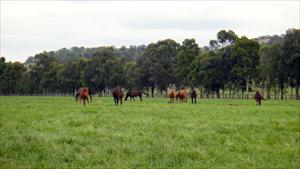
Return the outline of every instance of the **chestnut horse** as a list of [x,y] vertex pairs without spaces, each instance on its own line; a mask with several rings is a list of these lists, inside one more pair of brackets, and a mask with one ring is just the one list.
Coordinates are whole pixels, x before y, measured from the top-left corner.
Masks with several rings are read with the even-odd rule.
[[176,93],[174,88],[169,88],[168,92],[168,96],[170,99],[169,103],[174,103],[175,97],[176,97]]
[[123,91],[121,87],[117,87],[113,89],[112,92],[115,104],[117,106],[119,103],[119,101],[121,105],[122,104],[122,100],[124,95]]
[[176,95],[177,96],[175,97],[180,99],[180,102],[187,102],[188,96],[188,94],[186,90],[182,89],[183,90],[179,90]]
[[261,105],[261,100],[265,100],[261,94],[257,91],[256,90],[254,97],[254,98],[256,101],[256,105],[260,105],[259,106]]
[[142,100],[142,95],[143,93],[148,96],[148,94],[140,90],[131,90],[127,92],[126,95],[125,100],[129,99],[127,98],[130,97],[130,101],[133,99],[135,101],[134,97],[139,97],[141,102]]
[[196,105],[196,103],[197,95],[196,90],[192,89],[192,91],[190,91],[189,95],[191,96],[192,104],[195,102]]
[[81,87],[83,88],[79,88],[76,92],[76,88],[75,91],[75,101],[77,102],[79,98],[81,104],[81,101],[83,101],[83,105],[85,106],[85,101],[89,102],[89,100],[88,96],[90,97],[90,101],[92,101],[92,97],[89,89],[85,87]]

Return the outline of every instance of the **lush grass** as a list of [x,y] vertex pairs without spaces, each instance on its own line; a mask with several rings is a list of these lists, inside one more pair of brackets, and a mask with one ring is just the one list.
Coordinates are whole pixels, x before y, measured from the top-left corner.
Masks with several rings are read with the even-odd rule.
[[177,103],[173,104],[167,103],[168,99],[146,99],[142,101],[128,102],[119,107],[114,106],[112,98],[94,98],[93,102],[85,107],[74,102],[74,98],[68,97],[1,97],[0,110],[0,168],[185,168],[276,168],[300,168],[300,101],[265,101],[261,107],[255,106],[254,100],[199,100],[197,105]]

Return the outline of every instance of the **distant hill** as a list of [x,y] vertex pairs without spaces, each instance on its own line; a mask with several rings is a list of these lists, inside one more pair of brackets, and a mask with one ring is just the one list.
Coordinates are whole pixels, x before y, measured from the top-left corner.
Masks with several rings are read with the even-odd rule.
[[256,40],[261,44],[266,44],[270,45],[277,44],[282,44],[283,42],[284,35],[277,35],[269,36],[271,35],[267,35],[265,36],[261,36],[253,39]]
[[[60,49],[56,51],[51,51],[47,52],[49,55],[55,57],[58,61],[60,63],[65,64],[76,59],[80,57],[91,58],[95,52],[98,52],[103,50],[108,47],[102,46],[98,47],[92,48],[77,47],[73,47],[69,49],[65,48]],[[145,45],[141,45],[137,46],[128,46],[130,47],[123,46],[119,48],[112,47],[114,50],[116,56],[126,58],[132,60],[136,60],[142,54],[146,47]],[[281,44],[283,41],[284,35],[277,35],[269,36],[271,35],[267,35],[265,36],[261,36],[253,39],[256,40],[261,44],[266,44],[270,45],[277,44]],[[31,64],[35,62],[34,57],[30,55],[25,62],[25,64]]]
[[[49,55],[55,57],[58,61],[60,63],[65,64],[76,59],[80,57],[91,58],[95,52],[98,52],[103,50],[107,47],[102,46],[101,47],[91,48],[77,47],[73,47],[69,49],[65,48],[60,49],[56,51],[51,51],[47,52],[48,54]],[[146,46],[144,45],[140,45],[138,46],[131,46],[127,48],[126,46],[123,46],[119,48],[112,47],[114,50],[116,56],[119,57],[127,58],[131,60],[136,60],[142,53],[145,50]],[[25,64],[31,64],[35,62],[34,57],[30,55],[25,62]]]

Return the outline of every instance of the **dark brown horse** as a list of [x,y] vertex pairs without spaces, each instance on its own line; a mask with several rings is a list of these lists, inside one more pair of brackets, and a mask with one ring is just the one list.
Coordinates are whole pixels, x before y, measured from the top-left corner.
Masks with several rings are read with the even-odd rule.
[[85,101],[89,102],[89,100],[88,96],[90,97],[90,101],[92,101],[92,98],[91,93],[89,89],[85,87],[81,87],[83,88],[80,88],[76,91],[75,89],[75,101],[77,102],[79,98],[81,104],[81,101],[83,101],[83,105],[85,106]]
[[256,101],[256,105],[260,105],[259,106],[261,105],[261,100],[265,100],[261,94],[257,91],[256,90],[254,97],[254,98]]
[[125,100],[129,99],[127,98],[130,97],[130,101],[133,99],[135,101],[134,97],[139,97],[141,102],[142,100],[142,95],[143,93],[148,96],[148,94],[140,90],[131,90],[127,92],[126,95]]
[[196,90],[192,89],[189,94],[191,96],[192,104],[195,102],[196,105],[196,103],[197,95]]
[[114,88],[112,92],[115,104],[117,106],[119,103],[119,101],[121,105],[122,104],[122,100],[124,95],[123,91],[121,87],[117,87],[115,88]]

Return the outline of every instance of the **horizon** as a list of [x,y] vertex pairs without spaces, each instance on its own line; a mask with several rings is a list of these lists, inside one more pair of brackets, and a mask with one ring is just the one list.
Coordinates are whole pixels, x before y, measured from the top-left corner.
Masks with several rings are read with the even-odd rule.
[[102,46],[114,46],[118,48],[122,46],[132,46],[145,45],[165,39],[172,39],[181,44],[182,41],[187,38],[194,38],[200,47],[208,45],[210,40],[216,39],[217,32],[221,30],[233,30],[239,37],[244,36],[252,39],[261,36],[285,34],[285,31],[290,28],[299,28],[299,2],[295,1],[271,1],[267,2],[253,1],[246,1],[239,2],[225,1],[221,2],[195,1],[182,2],[176,1],[144,1],[140,2],[134,1],[120,2],[94,1],[90,2],[74,1],[26,2],[17,2],[1,1],[1,56],[5,57],[7,61],[15,61],[24,62],[28,57],[44,51],[54,51],[64,48],[79,47],[90,48]]

